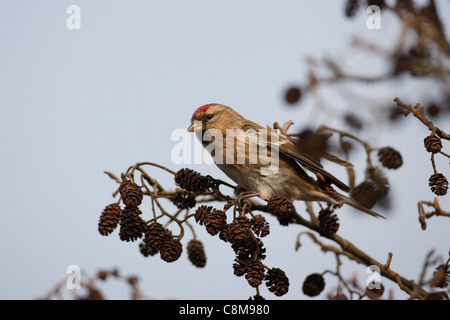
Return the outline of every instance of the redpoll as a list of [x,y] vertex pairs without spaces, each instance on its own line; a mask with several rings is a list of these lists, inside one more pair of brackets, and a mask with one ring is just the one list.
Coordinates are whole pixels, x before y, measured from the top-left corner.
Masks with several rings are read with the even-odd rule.
[[[265,200],[269,199],[274,196],[281,196],[291,200],[316,201],[323,201],[337,205],[346,204],[377,217],[384,217],[363,206],[354,200],[337,192],[331,187],[331,183],[346,192],[351,191],[349,187],[324,169],[319,160],[296,147],[295,140],[268,127],[267,129],[256,123],[246,119],[229,107],[219,104],[207,104],[199,108],[193,113],[188,131],[195,132],[205,148],[209,151],[216,165],[230,178],[242,188]],[[324,152],[323,157],[345,166],[353,165]],[[306,173],[305,169],[316,175],[317,181]]]

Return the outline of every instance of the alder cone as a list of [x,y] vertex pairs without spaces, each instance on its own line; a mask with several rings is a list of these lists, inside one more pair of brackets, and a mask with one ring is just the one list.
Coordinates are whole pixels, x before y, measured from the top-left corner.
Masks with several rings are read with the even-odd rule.
[[246,265],[245,270],[245,277],[247,280],[250,286],[254,287],[258,287],[262,282],[265,276],[265,270],[264,265],[260,262],[262,261],[255,260],[251,261]]
[[101,235],[106,236],[110,234],[117,226],[118,225],[121,212],[122,211],[118,203],[114,203],[105,207],[100,217],[98,225],[98,230]]
[[285,218],[285,217],[289,217],[293,214],[294,208],[291,202],[287,199],[281,196],[273,196],[268,200],[267,209],[268,211],[278,217]]
[[431,191],[435,193],[436,195],[441,196],[445,195],[447,193],[448,187],[448,181],[446,177],[441,173],[434,173],[429,179],[429,186],[431,187]]
[[427,136],[424,140],[424,145],[427,151],[433,153],[438,153],[442,148],[442,143],[440,138],[434,135],[432,136]]
[[217,186],[217,181],[210,176],[204,176],[197,172],[191,169],[185,168],[179,170],[174,177],[175,183],[182,188],[188,191],[201,193],[206,191],[210,188]]
[[195,197],[191,192],[183,191],[179,191],[177,192],[176,192],[174,197],[172,201],[173,201],[174,205],[179,209],[184,209],[191,208],[195,207],[196,203],[196,201]]
[[165,261],[170,263],[175,261],[178,260],[181,255],[182,251],[182,246],[181,242],[177,239],[169,239],[164,242],[161,246],[160,251],[160,255],[161,259]]
[[164,228],[160,223],[156,222],[152,222],[151,224],[146,227],[145,233],[145,237],[144,241],[148,247],[152,249],[154,251],[159,251],[162,245],[165,241],[171,237],[171,232]]
[[203,225],[211,213],[213,209],[213,207],[211,206],[201,205],[203,206],[199,206],[195,212],[195,216],[194,217],[196,222],[200,224],[201,225]]
[[315,274],[310,274],[305,280],[302,287],[303,293],[309,296],[313,297],[319,295],[323,290],[325,286],[325,282],[321,274],[313,273]]
[[188,258],[195,267],[201,268],[205,267],[206,263],[206,256],[204,251],[204,247],[201,241],[192,239],[194,240],[189,241],[187,248]]
[[127,206],[130,207],[135,207],[139,206],[142,202],[143,198],[142,190],[141,189],[138,185],[134,183],[129,180],[124,180],[121,184],[119,188],[119,191],[121,195],[123,203]]
[[253,217],[250,221],[251,223],[251,227],[253,231],[257,236],[264,237],[270,233],[270,229],[269,224],[266,220],[262,215],[258,214]]
[[337,218],[336,214],[332,214],[332,211],[328,209],[321,209],[319,213],[318,217],[320,228],[321,228],[323,233],[328,236],[334,234],[338,231],[339,227],[338,216]]
[[268,271],[268,272],[265,278],[266,282],[266,286],[268,287],[269,291],[273,293],[277,296],[281,296],[287,293],[289,289],[289,280],[286,275],[284,271],[278,268],[273,268]]
[[120,227],[119,236],[122,241],[134,241],[141,237],[144,233],[146,225],[144,220],[140,217],[141,211],[136,207],[126,207],[122,212],[120,219]]
[[205,224],[206,229],[209,234],[214,235],[218,234],[226,224],[226,215],[224,211],[220,210],[214,210],[208,217],[204,224]]
[[378,155],[379,160],[383,166],[389,169],[397,169],[402,166],[403,162],[401,154],[396,150],[390,147],[384,147],[380,149],[379,148]]

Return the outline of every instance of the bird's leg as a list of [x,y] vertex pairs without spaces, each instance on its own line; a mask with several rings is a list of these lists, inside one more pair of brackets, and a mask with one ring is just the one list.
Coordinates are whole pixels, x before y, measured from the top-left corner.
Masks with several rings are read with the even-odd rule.
[[243,200],[251,198],[257,196],[259,196],[259,193],[255,192],[248,191],[244,191],[239,195],[238,199]]
[[251,202],[247,200],[253,197],[258,196],[259,196],[259,193],[252,192],[248,191],[243,191],[239,196],[236,200],[237,200],[235,205],[234,212],[236,212],[236,209],[240,209],[240,214],[238,215],[244,215],[248,212],[250,212],[251,206]]

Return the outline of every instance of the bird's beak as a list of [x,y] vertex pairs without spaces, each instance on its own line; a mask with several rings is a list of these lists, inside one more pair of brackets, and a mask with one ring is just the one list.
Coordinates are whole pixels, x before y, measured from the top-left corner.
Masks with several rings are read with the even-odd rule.
[[202,122],[200,121],[194,121],[189,127],[187,130],[190,132],[194,132],[201,131],[202,129]]

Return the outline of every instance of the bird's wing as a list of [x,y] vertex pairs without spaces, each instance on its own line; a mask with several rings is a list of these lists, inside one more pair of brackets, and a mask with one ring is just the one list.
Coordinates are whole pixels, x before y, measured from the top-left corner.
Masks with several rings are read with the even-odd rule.
[[359,203],[355,200],[338,193],[335,194],[331,196],[359,210],[369,214],[375,217],[380,217],[385,219],[387,218],[380,214],[366,207]]
[[[280,153],[292,158],[298,162],[299,164],[315,174],[319,174],[326,178],[330,182],[337,186],[340,189],[346,192],[350,192],[350,188],[344,183],[323,168],[322,164],[304,155],[295,147],[294,143],[284,136],[280,135],[279,151]],[[322,156],[328,160],[339,164],[348,167],[352,167],[353,165],[333,155],[326,153],[325,152]]]
[[[277,152],[295,160],[300,165],[315,174],[320,174],[340,189],[346,192],[350,192],[350,188],[344,183],[325,170],[320,163],[301,153],[295,146],[291,139],[274,131],[269,126],[267,129],[249,120],[248,123],[241,128],[247,133],[251,130],[258,130],[255,134],[250,135],[251,137],[256,138],[260,147],[270,145],[270,153]],[[347,167],[352,167],[353,165],[333,155],[325,153],[322,156],[328,160]],[[304,174],[305,174],[302,168],[297,168]]]

